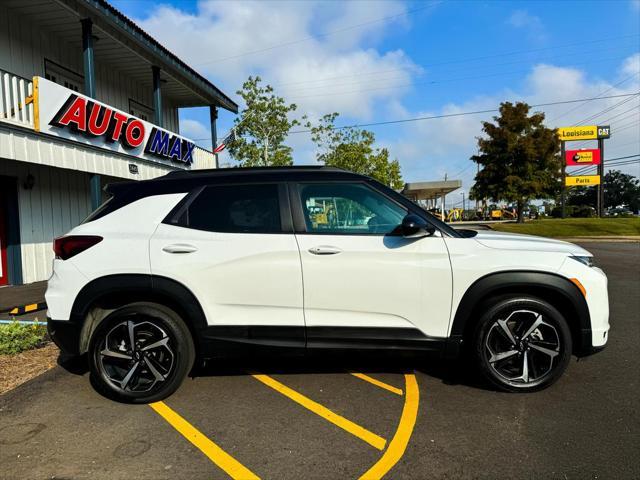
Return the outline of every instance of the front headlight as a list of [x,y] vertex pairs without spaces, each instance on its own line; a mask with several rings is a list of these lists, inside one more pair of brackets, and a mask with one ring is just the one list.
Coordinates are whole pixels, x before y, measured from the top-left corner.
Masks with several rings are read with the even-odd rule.
[[593,257],[591,256],[577,256],[573,255],[569,257],[589,267],[593,267],[594,266]]

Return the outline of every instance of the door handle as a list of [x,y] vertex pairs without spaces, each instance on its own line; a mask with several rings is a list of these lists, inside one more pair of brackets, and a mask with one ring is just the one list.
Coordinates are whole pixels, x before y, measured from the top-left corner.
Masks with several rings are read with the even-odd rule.
[[310,254],[319,255],[332,255],[341,253],[342,251],[340,248],[331,246],[316,246],[318,247],[313,247],[308,250]]
[[166,246],[161,249],[165,252],[175,254],[179,254],[192,253],[198,250],[195,246],[187,244],[172,244]]

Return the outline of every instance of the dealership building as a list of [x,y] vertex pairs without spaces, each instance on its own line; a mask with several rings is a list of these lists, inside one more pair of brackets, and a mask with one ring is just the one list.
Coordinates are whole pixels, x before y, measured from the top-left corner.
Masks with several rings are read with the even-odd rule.
[[3,0],[0,4],[0,285],[29,283],[50,277],[53,257],[52,240],[73,228],[102,202],[102,187],[109,182],[150,179],[177,169],[216,168],[216,156],[179,134],[178,108],[208,106],[210,110],[212,144],[216,145],[216,119],[220,108],[236,113],[238,107],[231,99],[147,34],[128,18],[104,0]]

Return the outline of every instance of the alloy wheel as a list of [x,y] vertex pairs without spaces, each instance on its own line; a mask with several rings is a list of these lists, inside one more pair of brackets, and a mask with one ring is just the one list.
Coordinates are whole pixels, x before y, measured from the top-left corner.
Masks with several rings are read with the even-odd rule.
[[561,352],[561,340],[556,328],[545,320],[540,312],[529,310],[517,310],[512,312],[505,318],[497,318],[490,327],[486,337],[485,345],[488,362],[492,371],[510,384],[523,386],[542,382],[552,371],[556,363],[556,358]]
[[171,373],[175,363],[172,340],[162,328],[153,322],[141,319],[136,315],[115,325],[105,336],[97,353],[98,365],[103,377],[115,387],[125,391],[138,393],[151,391],[158,383],[165,382]]

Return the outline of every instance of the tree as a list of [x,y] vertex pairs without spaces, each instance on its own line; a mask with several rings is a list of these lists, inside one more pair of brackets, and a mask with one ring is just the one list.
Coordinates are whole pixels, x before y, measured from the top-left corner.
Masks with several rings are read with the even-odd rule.
[[519,102],[515,104],[506,101],[500,105],[500,115],[493,118],[495,123],[483,122],[483,131],[486,136],[478,139],[479,153],[470,158],[482,167],[475,179],[475,183],[471,190],[471,196],[475,199],[489,198],[497,202],[503,200],[517,203],[518,222],[523,222],[523,209],[530,200],[551,197],[560,189],[561,165],[559,156],[560,142],[554,130],[547,128],[543,125],[544,113],[535,113],[529,117],[530,107],[525,103]]
[[[634,213],[640,209],[640,180],[632,175],[623,173],[618,170],[609,170],[605,175],[603,180],[605,208],[613,208],[624,205],[628,206]],[[597,191],[596,187],[574,187],[569,190],[567,204],[572,205],[581,205],[596,206],[597,202]]]
[[316,155],[316,159],[328,166],[333,166],[370,176],[390,187],[396,189],[401,189],[404,185],[401,174],[399,162],[395,160],[390,161],[388,148],[374,148],[375,138],[374,133],[366,130],[354,127],[339,129],[335,127],[335,121],[339,114],[333,113],[322,116],[317,125],[312,125],[310,121],[306,125],[311,131],[312,140],[317,146],[319,150]]
[[231,156],[240,162],[241,166],[287,166],[293,163],[291,152],[292,148],[283,144],[292,127],[301,124],[298,120],[289,118],[289,114],[297,109],[296,104],[287,104],[283,98],[275,95],[273,89],[270,85],[260,86],[261,78],[250,76],[244,83],[241,90],[235,92],[242,97],[246,106],[239,116],[235,119],[234,124],[236,138],[228,147]]

